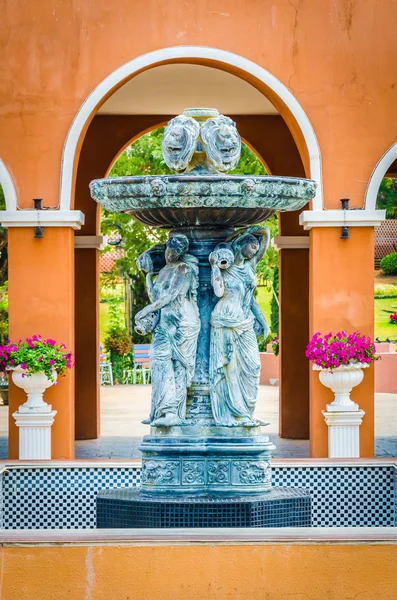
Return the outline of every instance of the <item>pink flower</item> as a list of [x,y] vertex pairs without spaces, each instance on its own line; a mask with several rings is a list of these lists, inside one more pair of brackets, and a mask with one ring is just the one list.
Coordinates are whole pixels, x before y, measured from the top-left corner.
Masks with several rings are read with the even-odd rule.
[[41,356],[38,358],[38,362],[42,362],[43,360],[43,356]]
[[56,341],[52,339],[47,339],[45,343],[48,345],[53,346],[57,345],[56,344]]
[[49,362],[49,363],[51,366],[55,365],[55,362],[52,358]]
[[26,363],[22,363],[21,366],[22,369],[26,369],[27,367]]

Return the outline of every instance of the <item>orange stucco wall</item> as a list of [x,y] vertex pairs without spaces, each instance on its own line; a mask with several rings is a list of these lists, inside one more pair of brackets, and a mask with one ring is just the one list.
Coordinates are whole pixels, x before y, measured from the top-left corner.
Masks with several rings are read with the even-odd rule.
[[[10,336],[13,340],[39,333],[44,337],[50,337],[66,344],[68,349],[74,349],[74,300],[73,296],[74,284],[74,242],[73,231],[69,228],[44,228],[44,239],[35,239],[33,228],[10,228],[9,233],[9,274]],[[74,458],[74,373],[73,368],[66,376],[58,379],[59,383],[46,391],[46,400],[57,412],[52,430],[52,450],[54,458]],[[26,394],[11,383],[9,399],[9,458],[18,458],[18,431],[12,414],[26,399]]]
[[[61,159],[65,138],[77,111],[90,92],[115,69],[141,54],[168,46],[201,45],[224,49],[242,55],[268,70],[285,84],[303,107],[317,135],[321,151],[324,179],[324,200],[326,208],[338,208],[340,197],[350,197],[352,207],[362,207],[367,183],[375,164],[396,139],[395,114],[397,91],[394,71],[390,67],[395,50],[394,1],[304,0],[295,3],[288,0],[246,0],[216,0],[212,2],[171,0],[162,4],[154,0],[141,3],[119,0],[116,8],[106,0],[75,0],[36,2],[5,0],[0,5],[0,46],[3,52],[0,67],[0,155],[14,179],[20,207],[32,207],[32,197],[43,197],[45,206],[58,206]],[[10,312],[12,336],[27,335],[33,328],[73,343],[73,252],[71,232],[48,231],[41,246],[32,246],[33,230],[12,233],[10,237]],[[371,277],[373,244],[371,228],[351,230],[351,240],[341,245],[337,229],[313,231],[311,235],[311,298],[310,331],[339,329],[344,326],[373,334]],[[308,176],[308,154],[296,121],[272,90],[239,70],[214,61],[200,61],[207,65],[227,70],[247,80],[272,100],[288,125],[297,144]],[[328,393],[312,374],[311,411],[312,455],[324,456],[327,432],[319,409],[324,408]],[[54,428],[54,438],[62,434],[70,437],[70,424],[73,420],[73,395],[70,378],[47,393],[59,411]],[[364,455],[371,454],[373,447],[373,382],[371,371],[354,395],[366,412],[362,433]],[[71,443],[70,439],[54,442],[54,457],[72,456]],[[35,289],[36,306],[26,301],[25,282],[35,283],[40,282]],[[16,433],[11,428],[11,454],[15,457]],[[51,279],[51,289],[43,284],[44,278]],[[13,390],[11,396],[15,407],[17,399]],[[48,305],[45,322],[42,309]]]
[[82,0],[61,2],[27,3],[17,0],[7,0],[2,4],[0,35],[3,59],[0,66],[1,94],[1,129],[0,154],[16,180],[22,206],[29,206],[32,197],[44,197],[49,205],[57,205],[61,154],[64,141],[74,115],[88,94],[104,77],[131,58],[158,48],[176,45],[202,45],[225,49],[242,55],[266,68],[288,86],[307,112],[320,142],[325,176],[325,201],[328,206],[338,206],[340,197],[351,197],[353,206],[361,206],[368,177],[380,156],[396,140],[393,128],[397,91],[390,62],[395,42],[394,20],[389,17],[395,2],[352,2],[345,0],[318,2],[303,0],[297,5],[286,0],[257,2],[249,0],[242,6],[239,0],[217,1],[211,6],[198,0],[188,3],[172,0],[161,6],[153,0],[143,3],[120,0],[115,12],[106,0],[89,3]]
[[250,545],[186,545],[164,546],[142,545],[100,546],[7,547],[1,549],[1,597],[5,600],[89,600],[187,600],[288,600],[373,600],[377,598],[384,600],[395,600],[397,585],[396,561],[397,545],[355,544],[347,545],[325,544],[258,544]]
[[[350,332],[358,330],[363,334],[373,336],[373,271],[368,268],[373,260],[373,229],[356,227],[349,230],[350,240],[340,240],[340,228],[312,229],[310,233],[310,321],[311,335],[318,331],[324,333],[339,331],[345,329]],[[310,409],[310,444],[312,456],[327,457],[327,428],[321,411],[325,409],[325,404],[333,400],[333,393],[319,382],[318,373],[311,370]],[[374,370],[372,365],[366,372],[362,384],[353,390],[351,397],[366,412],[360,431],[360,450],[363,457],[373,456],[374,446]]]

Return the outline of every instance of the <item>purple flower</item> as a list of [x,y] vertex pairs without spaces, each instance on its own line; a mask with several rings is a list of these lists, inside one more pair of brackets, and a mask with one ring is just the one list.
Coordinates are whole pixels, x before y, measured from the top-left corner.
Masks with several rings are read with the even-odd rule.
[[49,363],[51,366],[55,365],[55,360],[51,359],[49,362]]
[[43,356],[41,356],[38,358],[38,362],[42,362],[43,360]]
[[20,365],[22,369],[26,369],[27,367],[26,363],[21,363],[21,365]]
[[45,343],[48,345],[53,346],[57,345],[56,344],[56,341],[52,339],[47,339]]

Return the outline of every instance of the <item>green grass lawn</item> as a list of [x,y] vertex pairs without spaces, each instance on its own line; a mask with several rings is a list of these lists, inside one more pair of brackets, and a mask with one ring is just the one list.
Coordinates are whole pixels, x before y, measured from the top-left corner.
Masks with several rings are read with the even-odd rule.
[[389,315],[392,313],[397,312],[397,298],[387,298],[383,299],[374,299],[375,309],[375,338],[377,337],[383,340],[386,338],[397,340],[397,325],[390,324],[389,319]]
[[100,303],[100,337],[101,343],[102,343],[106,334],[106,332],[110,325],[109,307],[109,303]]
[[261,286],[257,288],[258,293],[257,298],[258,302],[261,307],[266,319],[269,326],[270,326],[270,305],[272,293],[266,286]]

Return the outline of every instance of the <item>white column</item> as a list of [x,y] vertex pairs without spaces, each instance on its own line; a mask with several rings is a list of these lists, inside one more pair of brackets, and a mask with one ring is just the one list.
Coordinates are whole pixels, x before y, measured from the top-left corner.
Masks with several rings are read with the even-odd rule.
[[365,412],[357,406],[357,410],[347,411],[336,411],[335,406],[327,405],[327,411],[322,411],[328,428],[328,458],[359,458],[360,454],[360,442],[359,429]]
[[51,428],[57,411],[53,411],[49,405],[49,412],[29,412],[21,411],[22,406],[12,415],[15,419],[17,427],[19,427],[19,459],[51,459]]

